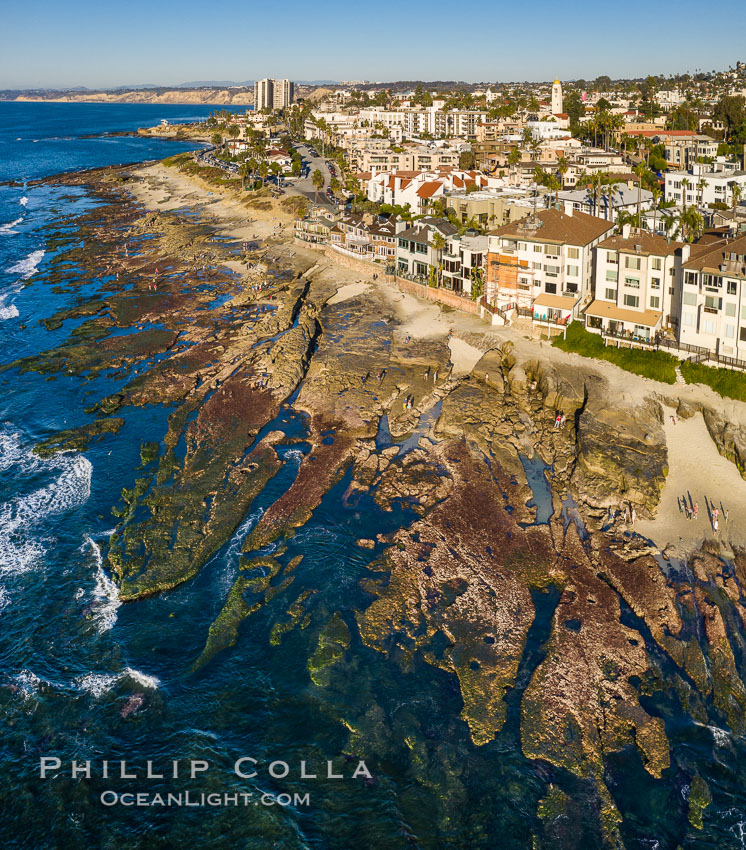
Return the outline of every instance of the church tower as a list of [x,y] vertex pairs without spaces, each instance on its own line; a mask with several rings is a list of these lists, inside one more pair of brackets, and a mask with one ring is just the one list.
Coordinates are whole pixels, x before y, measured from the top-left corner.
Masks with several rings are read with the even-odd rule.
[[563,112],[563,100],[562,87],[560,82],[557,78],[552,85],[551,100],[551,109],[553,114],[559,114]]

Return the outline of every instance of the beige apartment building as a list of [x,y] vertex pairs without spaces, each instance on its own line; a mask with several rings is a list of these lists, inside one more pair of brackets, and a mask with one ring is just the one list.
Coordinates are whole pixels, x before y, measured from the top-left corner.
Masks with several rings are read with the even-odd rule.
[[257,112],[263,109],[274,111],[286,109],[292,104],[294,97],[294,83],[287,79],[276,79],[267,78],[254,82],[254,108]]

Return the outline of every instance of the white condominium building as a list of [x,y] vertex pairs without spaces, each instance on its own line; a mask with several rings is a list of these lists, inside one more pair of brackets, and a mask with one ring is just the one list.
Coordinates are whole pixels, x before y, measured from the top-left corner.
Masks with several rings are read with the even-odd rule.
[[681,317],[680,342],[704,347],[721,355],[746,360],[746,235],[730,240],[722,240],[715,243],[684,246],[692,252],[683,264],[683,288],[681,300]]
[[595,298],[585,311],[586,325],[589,330],[613,337],[650,340],[667,327],[673,331],[678,327],[681,266],[684,256],[688,257],[688,246],[644,231],[633,230],[625,224],[622,234],[607,238],[596,247],[595,280]]
[[256,112],[265,109],[272,111],[285,109],[292,104],[294,97],[294,83],[287,79],[274,79],[267,78],[254,82],[254,108]]

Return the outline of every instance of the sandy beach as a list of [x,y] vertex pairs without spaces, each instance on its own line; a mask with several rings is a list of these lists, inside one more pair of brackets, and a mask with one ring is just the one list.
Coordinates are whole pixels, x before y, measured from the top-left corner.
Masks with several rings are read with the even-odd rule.
[[[666,407],[665,430],[669,462],[669,470],[656,517],[651,521],[639,520],[634,527],[637,532],[651,539],[662,549],[671,546],[687,550],[699,547],[703,541],[717,539],[728,548],[746,548],[746,484],[734,464],[719,454],[708,432],[702,414],[697,412],[691,419],[676,418],[674,425],[675,410]],[[685,506],[692,510],[696,503],[698,510],[697,519],[688,519]],[[713,510],[718,510],[719,530],[715,535],[713,528]],[[730,519],[724,519],[726,510]]]

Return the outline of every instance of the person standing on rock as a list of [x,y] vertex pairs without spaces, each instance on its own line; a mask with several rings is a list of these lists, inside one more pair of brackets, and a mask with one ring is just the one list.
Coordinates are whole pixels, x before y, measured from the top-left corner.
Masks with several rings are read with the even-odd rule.
[[632,525],[634,525],[636,521],[636,511],[634,507],[633,506],[631,513],[631,521]]

